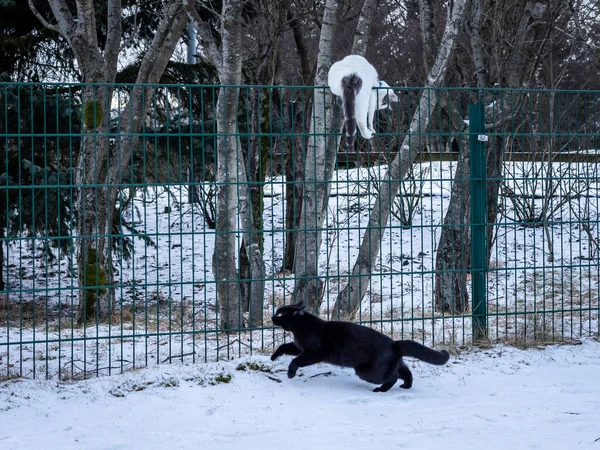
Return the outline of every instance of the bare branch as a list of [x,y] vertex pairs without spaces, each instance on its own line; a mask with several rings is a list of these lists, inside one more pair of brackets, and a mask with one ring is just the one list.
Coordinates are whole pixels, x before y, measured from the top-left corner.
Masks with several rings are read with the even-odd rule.
[[133,24],[131,28],[133,30],[128,39],[124,42],[123,43],[121,47],[121,51],[130,46],[138,37],[139,36],[138,21],[139,6],[137,2],[136,1],[135,8],[133,15]]
[[558,26],[555,26],[555,30],[556,29],[564,34],[569,37],[580,43],[588,46],[595,49],[599,50],[600,46],[596,45],[588,40],[584,39],[580,36],[576,36],[564,29]]
[[[148,83],[154,84],[159,82],[160,78],[164,72],[169,61],[184,31],[187,21],[187,17],[183,9],[179,10],[169,18],[168,31],[160,47],[157,55],[152,66],[152,71],[149,78]],[[175,8],[177,8],[177,1],[174,1]]]
[[360,15],[356,29],[352,50],[352,54],[365,55],[369,39],[369,35],[374,15],[379,2],[378,0],[366,0],[361,10]]
[[[158,82],[165,69],[182,34],[187,21],[187,17],[183,10],[180,0],[172,0],[166,7],[165,12],[152,42],[141,63],[136,80],[136,85],[132,91],[131,98],[128,106],[132,113],[124,114],[120,127],[124,130],[138,130],[142,123],[147,103],[152,96],[144,94],[148,88],[138,86],[145,84],[154,84]],[[119,179],[119,175],[126,171],[131,159],[131,152],[135,145],[124,146],[119,158],[111,159],[111,166],[110,179],[114,181]]]
[[480,88],[484,88],[489,87],[489,75],[488,64],[486,63],[484,43],[482,31],[484,15],[484,0],[472,0],[471,7],[471,17],[467,25],[470,32],[470,43],[472,51],[472,58],[476,73],[477,85]]
[[[437,43],[434,13],[434,6],[432,0],[419,0],[420,16],[420,22],[421,34],[424,50],[424,64],[426,72],[429,72],[436,57],[437,48],[436,47]],[[448,14],[450,14],[450,6],[448,9]]]
[[[161,21],[150,46],[141,63],[136,82],[140,84],[154,83],[158,82],[156,74],[164,72],[164,57],[168,62],[174,50],[175,45],[182,33],[185,25],[185,19],[181,3],[177,0],[172,0],[165,9],[164,17]],[[161,60],[161,64],[156,63]]]
[[57,25],[50,24],[41,14],[36,8],[33,2],[33,0],[28,0],[28,3],[31,10],[36,17],[42,24],[44,27],[50,30],[58,33],[62,35],[66,38],[66,37],[62,32],[59,26]]
[[307,85],[313,84],[309,81],[312,77],[312,72],[307,43],[305,38],[306,34],[298,17],[292,13],[291,5],[288,5],[287,15],[287,19],[292,30],[297,50],[298,55],[300,59],[300,64],[303,83]]
[[107,34],[107,39],[104,52],[105,58],[105,73],[109,74],[116,74],[117,70],[118,57],[120,52],[120,46],[122,35],[122,0],[109,0],[108,5]]
[[77,24],[78,32],[84,32],[86,42],[92,47],[98,48],[98,37],[96,23],[96,18],[94,0],[76,0],[76,6],[77,16],[76,20]]
[[503,115],[503,117],[496,121],[491,123],[486,123],[485,128],[486,131],[491,131],[496,130],[502,127],[506,123],[510,122],[516,116],[520,113],[522,108],[524,104],[524,100],[525,96],[522,95],[518,97],[518,101],[516,105],[512,109],[510,113],[506,115]]

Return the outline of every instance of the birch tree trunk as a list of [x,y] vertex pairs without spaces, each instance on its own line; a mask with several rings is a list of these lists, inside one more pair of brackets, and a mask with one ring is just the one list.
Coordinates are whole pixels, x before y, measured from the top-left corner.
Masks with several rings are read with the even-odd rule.
[[243,159],[240,151],[238,174],[238,178],[241,188],[241,192],[239,198],[240,211],[239,212],[244,233],[243,242],[243,248],[249,261],[249,272],[245,282],[248,284],[247,300],[248,304],[243,310],[248,312],[248,322],[250,327],[259,327],[263,325],[264,290],[265,282],[265,268],[260,233],[252,218],[255,217],[254,210],[256,207],[252,200],[252,187],[246,176],[246,170],[243,164]]
[[354,36],[352,50],[351,54],[354,54],[364,56],[368,46],[372,22],[379,2],[379,0],[365,0],[359,18]]
[[437,249],[435,268],[435,293],[436,307],[440,310],[456,313],[464,312],[468,308],[469,296],[467,290],[467,267],[470,267],[470,253],[471,245],[469,227],[471,206],[470,187],[470,154],[466,140],[461,138],[460,154],[451,189],[451,197],[455,202],[450,204],[444,219],[440,240]]
[[334,307],[333,313],[334,317],[346,320],[354,318],[368,286],[373,267],[378,256],[385,227],[389,216],[392,203],[397,193],[402,179],[422,147],[421,134],[425,132],[438,99],[437,88],[443,85],[451,58],[453,54],[456,39],[462,23],[466,4],[466,0],[454,0],[436,58],[427,78],[426,88],[421,94],[418,106],[412,118],[408,133],[399,148],[397,153],[380,185],[379,194],[372,208],[369,220],[351,276],[347,285],[339,294]]
[[[237,135],[237,116],[239,97],[239,87],[220,87],[217,105],[217,126],[219,134],[217,138],[217,163],[216,180],[217,186],[216,203],[216,229],[213,259],[213,272],[217,287],[217,297],[221,328],[226,330],[240,328],[242,324],[239,279],[236,261],[236,247],[239,169],[238,151],[241,159],[241,151],[239,139]],[[244,0],[229,0],[223,2],[222,19],[222,64],[219,76],[222,85],[240,85],[242,61],[240,54],[241,44],[241,14]],[[247,254],[254,260],[254,247]],[[248,222],[248,210],[243,218]]]
[[101,322],[106,321],[114,308],[114,297],[112,288],[113,276],[110,254],[110,243],[108,238],[112,216],[105,186],[107,179],[106,158],[109,146],[108,139],[101,137],[107,129],[107,106],[110,102],[111,91],[104,87],[85,86],[84,91],[84,136],[78,157],[75,178],[77,189],[76,199],[78,219],[77,224],[78,239],[76,240],[78,275],[80,293],[77,317],[78,324],[94,319]]
[[[217,104],[217,126],[219,135],[217,139],[216,206],[216,230],[213,257],[213,272],[217,287],[217,299],[221,328],[225,330],[238,329],[243,325],[243,314],[242,281],[236,265],[237,250],[236,245],[238,214],[239,212],[244,234],[243,245],[249,262],[251,280],[249,290],[249,299],[250,326],[260,326],[263,320],[264,286],[265,271],[259,233],[254,224],[253,218],[256,212],[252,203],[252,196],[237,130],[237,119],[239,100],[239,87],[221,87]],[[220,44],[215,40],[209,26],[201,18],[195,8],[195,0],[182,0],[183,4],[188,16],[196,28],[208,60],[216,67],[221,85],[240,85],[242,81],[242,18],[243,0],[228,0],[223,2],[221,18],[221,40]],[[238,185],[243,186],[241,195],[238,195]]]
[[436,37],[435,14],[435,8],[433,4],[433,0],[419,0],[419,8],[420,12],[419,16],[420,22],[421,39],[423,44],[424,62],[425,71],[429,72],[434,62],[438,43]]
[[307,148],[304,169],[304,183],[300,227],[296,235],[296,248],[294,268],[297,280],[294,291],[295,301],[303,301],[309,311],[317,312],[318,304],[322,292],[323,283],[318,276],[318,263],[321,237],[319,230],[322,225],[324,216],[320,201],[326,195],[327,187],[325,171],[326,165],[326,135],[331,95],[326,87],[328,71],[333,62],[333,35],[338,22],[339,2],[335,0],[327,0],[325,6],[319,44],[319,52],[317,60],[317,67],[314,96],[311,127],[310,132],[311,137]]
[[[309,141],[305,162],[303,200],[300,224],[301,230],[297,233],[296,244],[295,273],[299,279],[296,283],[294,294],[296,301],[304,300],[306,306],[313,311],[318,310],[324,287],[318,276],[318,262],[322,238],[322,227],[327,211],[331,188],[331,181],[334,169],[343,121],[336,122],[335,118],[341,115],[340,101],[332,105],[329,89],[324,91],[316,90],[314,98],[311,133],[318,133],[313,140]],[[337,2],[327,1],[325,8],[320,40],[315,86],[327,86],[328,71],[333,62],[332,43],[332,36],[337,25],[339,12]],[[371,25],[378,2],[374,0],[366,0],[361,11],[355,33],[351,54],[364,55],[367,48]]]
[[[240,195],[240,213],[243,231],[243,237],[240,252],[240,271],[242,299],[245,313],[248,313],[250,326],[262,326],[263,320],[265,267],[263,257],[264,245],[263,222],[264,200],[264,190],[267,167],[272,144],[277,145],[269,135],[281,91],[273,88],[251,89],[249,95],[250,123],[251,134],[246,164],[240,164],[240,178],[242,191]],[[269,42],[268,50],[258,53],[263,59],[250,77],[251,84],[272,86],[277,83],[281,62],[281,32],[287,28],[287,15],[291,1],[285,0],[274,5],[270,2],[256,2],[260,11],[269,10],[270,18],[264,17],[259,11],[254,27],[263,25],[267,32],[258,34],[260,42]]]

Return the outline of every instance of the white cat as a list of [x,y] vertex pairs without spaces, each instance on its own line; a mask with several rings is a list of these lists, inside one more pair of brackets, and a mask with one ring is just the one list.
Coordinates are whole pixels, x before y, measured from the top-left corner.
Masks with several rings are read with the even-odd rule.
[[390,89],[379,89],[373,90],[373,88],[390,88],[387,83],[379,80],[376,69],[362,56],[350,55],[332,65],[328,73],[328,84],[333,94],[342,98],[346,129],[346,144],[348,152],[352,149],[357,125],[362,136],[366,139],[371,139],[375,133],[373,123],[375,110],[388,108],[391,102],[398,102],[398,96]]

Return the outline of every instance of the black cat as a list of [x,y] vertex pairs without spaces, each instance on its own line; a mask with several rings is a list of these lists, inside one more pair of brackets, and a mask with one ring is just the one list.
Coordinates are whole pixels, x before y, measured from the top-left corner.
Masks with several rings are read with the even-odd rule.
[[387,392],[400,378],[405,382],[399,387],[409,389],[412,385],[412,373],[402,360],[403,356],[414,357],[431,364],[442,365],[448,361],[449,355],[446,350],[436,351],[414,341],[410,340],[395,341],[374,329],[348,322],[332,321],[325,321],[305,311],[302,302],[279,308],[272,318],[274,324],[294,334],[294,342],[281,345],[270,358],[274,360],[284,354],[295,356],[288,367],[288,378],[294,378],[298,368],[324,362],[344,367],[354,368],[357,376],[366,381],[375,384],[381,384],[373,392]]

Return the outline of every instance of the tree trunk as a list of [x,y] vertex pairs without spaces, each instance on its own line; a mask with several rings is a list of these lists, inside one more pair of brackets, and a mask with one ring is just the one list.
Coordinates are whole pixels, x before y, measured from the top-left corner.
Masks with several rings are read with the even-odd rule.
[[286,235],[282,274],[288,272],[292,273],[295,271],[294,262],[296,247],[296,231],[300,225],[302,206],[302,185],[305,156],[306,140],[301,134],[306,128],[304,111],[306,110],[306,104],[300,96],[290,104],[290,125],[293,134],[286,139],[288,149],[286,153],[285,169],[286,187]]
[[239,201],[240,214],[244,236],[242,240],[242,251],[240,251],[240,259],[247,258],[247,264],[241,266],[240,277],[247,281],[241,285],[242,291],[242,301],[244,305],[244,312],[248,313],[249,327],[260,327],[263,323],[264,289],[265,283],[265,268],[263,256],[263,249],[260,225],[256,224],[256,213],[253,212],[259,207],[252,197],[254,197],[253,189],[259,189],[248,182],[242,156],[240,151],[239,183],[241,191]]
[[[470,221],[470,200],[465,206],[465,200],[470,198],[470,183],[461,181],[470,179],[470,150],[468,145],[462,145],[460,158],[457,164],[455,180],[444,223],[436,256],[435,293],[435,305],[438,310],[454,313],[462,313],[468,309],[468,298],[466,272],[470,266],[471,240],[468,225]],[[525,56],[528,38],[531,38],[529,45],[537,45],[543,30],[537,25],[546,7],[540,2],[529,1],[525,6],[501,74],[499,74],[509,87],[521,87],[525,76],[532,73],[535,65],[535,60]],[[493,241],[493,228],[498,212],[498,198],[504,158],[504,139],[501,133],[488,147],[486,175],[489,180],[486,187],[487,193],[487,219],[488,223],[487,244],[488,263]],[[490,78],[488,72],[484,52],[482,28],[485,15],[483,9],[484,0],[472,0],[471,19],[468,27],[469,31],[473,58],[478,83],[488,83]],[[507,94],[495,100],[502,119],[510,118],[519,108],[522,102]],[[501,123],[495,124],[493,116],[486,128],[496,132]],[[482,89],[489,86],[478,84]]]
[[[217,297],[221,328],[227,330],[240,328],[242,324],[239,284],[239,277],[236,267],[236,243],[238,196],[237,188],[238,178],[238,152],[240,145],[236,124],[239,95],[239,87],[221,87],[217,103],[217,125],[219,134],[217,138],[217,162],[216,181],[217,185],[216,206],[216,225],[215,244],[213,256],[213,272],[217,287]],[[222,22],[222,68],[220,72],[220,81],[222,85],[239,85],[241,81],[241,58],[239,54],[241,47],[241,24],[242,0],[230,0],[223,3]]]
[[[285,164],[286,192],[286,234],[284,254],[281,273],[295,272],[294,262],[295,258],[297,237],[296,232],[300,225],[302,209],[303,179],[305,156],[305,150],[307,146],[307,137],[299,135],[307,129],[307,118],[311,109],[311,99],[304,95],[305,90],[299,90],[294,93],[294,100],[290,101],[289,115],[290,119],[290,125],[293,135],[286,139],[287,150]],[[300,72],[303,85],[314,85],[314,75],[311,65],[309,51],[306,39],[307,35],[300,20],[292,11],[292,3],[287,1],[287,20],[292,31],[300,63]]]
[[323,198],[327,190],[327,186],[325,174],[326,160],[326,142],[325,135],[327,128],[330,105],[330,94],[326,88],[328,71],[333,62],[333,36],[338,20],[339,3],[334,0],[327,0],[323,17],[319,45],[315,83],[319,88],[315,89],[309,142],[307,149],[304,168],[304,181],[300,227],[296,237],[295,269],[296,281],[294,292],[295,301],[303,301],[307,309],[312,312],[317,312],[324,282],[318,278],[318,264],[320,245],[320,234],[319,230],[323,222],[323,213],[319,200]]
[[436,29],[434,0],[419,0],[419,8],[420,12],[419,16],[420,20],[420,29],[424,56],[423,60],[425,71],[429,72],[435,60],[436,52],[438,44],[437,40]]
[[[470,156],[468,149],[468,140],[462,138],[459,158],[451,190],[451,198],[455,200],[450,204],[445,217],[436,257],[435,274],[435,295],[436,307],[440,310],[456,313],[467,311],[469,297],[466,284],[467,278],[467,270],[470,266],[470,231],[468,227],[470,220]],[[457,246],[456,242],[462,242],[463,246]]]
[[[252,135],[247,157],[247,164],[244,164],[243,153],[239,151],[239,178],[240,186],[239,209],[242,225],[243,236],[240,251],[240,294],[244,312],[248,313],[250,327],[262,326],[263,320],[265,265],[264,267],[263,252],[262,216],[263,210],[263,190],[265,174],[265,154],[268,149],[268,141],[264,143],[265,137],[259,136],[261,129],[261,123],[258,98],[260,92],[254,89],[250,95],[250,105],[252,121]],[[268,103],[263,103],[263,115],[268,113]],[[263,121],[263,127],[268,127],[268,121]]]
[[[296,301],[303,300],[308,308],[313,311],[318,310],[324,287],[323,283],[318,276],[318,261],[322,238],[322,227],[327,211],[331,187],[330,181],[334,170],[339,141],[339,136],[344,122],[333,120],[341,115],[340,101],[332,105],[330,92],[315,91],[313,118],[311,134],[318,133],[315,139],[309,142],[306,158],[301,223],[302,231],[298,233],[296,243],[295,274],[300,278],[296,283],[294,294]],[[333,62],[332,37],[337,25],[339,12],[337,3],[328,1],[325,8],[319,46],[315,84],[319,86],[327,86],[327,77],[329,68]],[[376,10],[377,0],[366,0],[360,14],[354,38],[352,53],[362,55],[366,52],[371,24]]]
[[82,324],[93,319],[97,322],[106,322],[114,308],[113,273],[111,261],[109,236],[111,232],[112,211],[108,199],[106,157],[108,153],[108,137],[104,136],[109,119],[108,108],[113,90],[103,87],[86,86],[84,90],[84,137],[82,141],[82,148],[78,155],[77,170],[75,181],[78,188],[77,197],[77,228],[78,238],[76,244],[80,298],[77,314],[77,323]]
[[[79,323],[95,318],[101,321],[108,320],[114,305],[113,279],[110,236],[112,232],[113,214],[118,193],[115,183],[119,183],[131,160],[131,153],[137,142],[134,134],[140,129],[150,96],[141,94],[148,91],[140,86],[135,86],[125,111],[132,113],[122,115],[121,128],[129,133],[117,146],[117,155],[111,155],[109,167],[109,142],[106,133],[110,119],[112,88],[85,86],[83,95],[84,117],[84,135],[77,165],[76,182],[78,187],[77,198],[77,257],[79,273],[80,300],[77,313],[77,319]],[[35,8],[33,1],[28,2],[32,11],[47,28],[60,34],[67,40],[75,55],[85,83],[113,83],[116,76],[122,36],[122,0],[108,0],[106,7],[107,38],[103,48],[99,48],[95,3],[91,0],[77,0],[77,17],[73,17],[69,8],[63,0],[48,0],[57,24],[50,24]],[[165,14],[158,26],[154,37],[142,61],[136,84],[157,83],[165,69],[185,26],[186,18],[180,0],[171,0],[165,7]]]
[[333,316],[345,319],[353,319],[360,306],[360,302],[366,291],[374,264],[378,256],[383,235],[393,201],[398,191],[400,183],[414,159],[420,151],[422,140],[421,134],[426,131],[432,113],[437,103],[438,92],[434,89],[443,85],[447,71],[454,49],[456,38],[461,27],[465,9],[466,0],[455,0],[440,45],[436,59],[427,78],[427,87],[421,94],[418,106],[413,116],[408,133],[399,148],[396,156],[392,162],[385,177],[380,184],[379,194],[372,208],[370,217],[350,279],[346,286],[339,294],[334,307]]
[[379,4],[379,0],[365,0],[359,18],[354,36],[352,50],[351,54],[361,55],[365,56],[369,41],[371,25],[376,11]]

